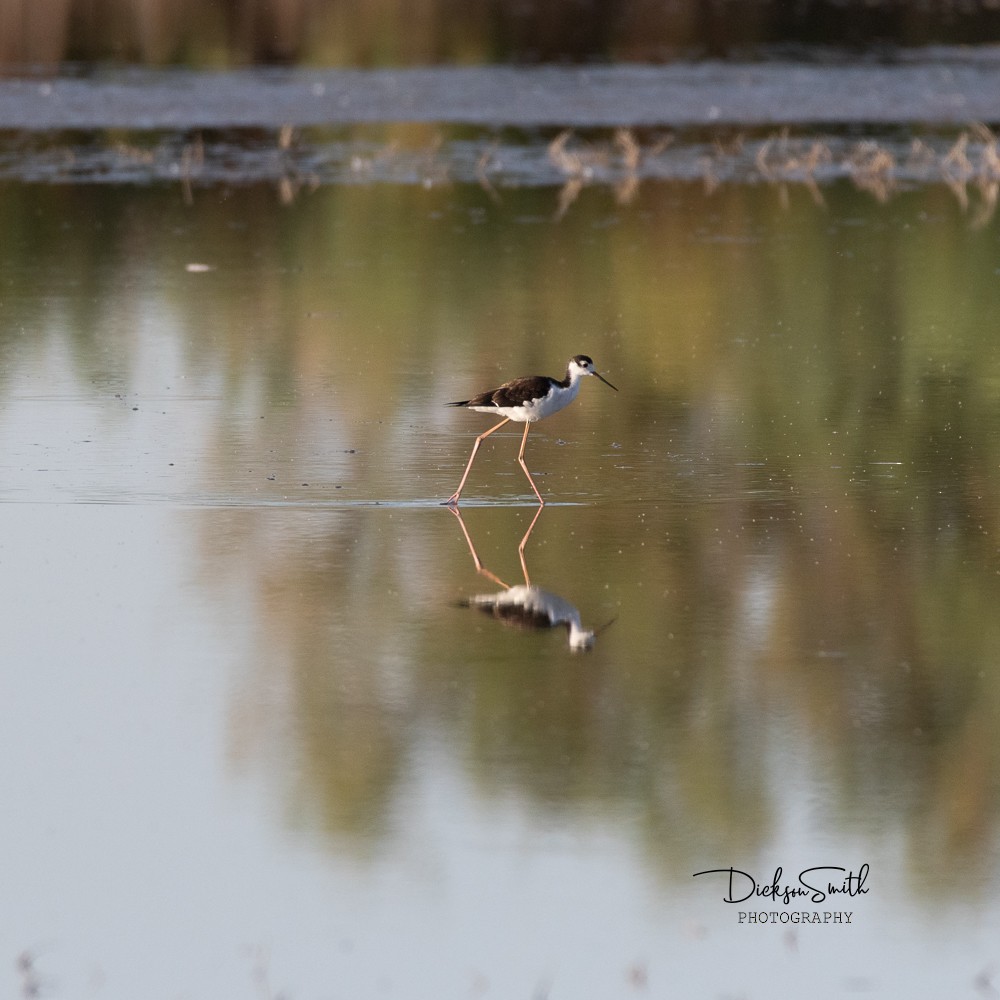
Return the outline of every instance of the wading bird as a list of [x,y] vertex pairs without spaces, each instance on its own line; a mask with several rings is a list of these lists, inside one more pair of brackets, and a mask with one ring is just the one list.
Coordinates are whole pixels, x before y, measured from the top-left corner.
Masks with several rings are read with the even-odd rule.
[[569,361],[565,377],[561,381],[547,376],[532,376],[514,379],[498,387],[467,400],[446,404],[450,406],[465,407],[479,412],[500,414],[504,419],[476,438],[469,461],[457,490],[446,503],[450,506],[457,505],[480,445],[484,439],[511,421],[525,424],[518,460],[541,506],[545,503],[524,461],[524,456],[528,432],[532,424],[564,408],[576,398],[583,376],[595,376],[617,392],[616,387],[596,371],[593,360],[585,355],[576,355]]

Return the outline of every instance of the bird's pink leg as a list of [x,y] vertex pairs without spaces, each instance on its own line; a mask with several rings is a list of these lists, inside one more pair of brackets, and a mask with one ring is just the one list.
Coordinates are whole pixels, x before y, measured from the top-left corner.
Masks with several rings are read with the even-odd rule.
[[544,505],[539,507],[534,516],[518,547],[518,552],[522,570],[526,586],[531,586],[524,551],[529,538],[542,511]]
[[449,506],[449,510],[457,517],[462,531],[473,559],[477,573],[481,574],[506,590],[510,590],[510,586],[503,581],[483,565],[478,555],[471,537],[466,527],[459,508],[456,506]]
[[478,450],[483,440],[510,421],[510,417],[505,419],[476,438],[468,463],[457,490],[446,503],[449,507],[457,505],[475,458]]
[[518,460],[530,483],[538,499],[541,506],[544,506],[545,502],[534,481],[528,469],[524,460],[524,455],[528,433],[531,425],[526,422],[525,429],[519,454]]

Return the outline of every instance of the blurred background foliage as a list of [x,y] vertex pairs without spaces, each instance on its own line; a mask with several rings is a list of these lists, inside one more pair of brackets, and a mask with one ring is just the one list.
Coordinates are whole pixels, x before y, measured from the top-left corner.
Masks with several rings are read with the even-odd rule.
[[769,53],[866,49],[888,55],[894,48],[935,44],[983,44],[1000,39],[1000,7],[992,0],[609,0],[210,0],[6,0],[0,6],[0,65],[11,68],[32,65],[52,68],[64,63],[116,62],[217,67],[268,63],[360,67],[446,63],[644,61],[713,57],[753,57]]

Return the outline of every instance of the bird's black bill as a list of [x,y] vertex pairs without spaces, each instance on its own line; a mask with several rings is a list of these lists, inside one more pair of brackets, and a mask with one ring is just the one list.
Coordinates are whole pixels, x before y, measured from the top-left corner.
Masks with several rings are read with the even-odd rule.
[[593,374],[600,379],[603,383],[607,385],[614,390],[618,391],[617,387],[612,384],[608,380],[595,371],[591,374]]

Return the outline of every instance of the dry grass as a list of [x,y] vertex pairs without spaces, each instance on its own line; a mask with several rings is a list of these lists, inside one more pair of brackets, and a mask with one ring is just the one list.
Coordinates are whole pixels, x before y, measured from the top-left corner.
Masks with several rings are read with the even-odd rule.
[[[830,138],[793,137],[788,127],[752,143],[744,135],[714,140],[709,150],[698,157],[699,171],[708,194],[727,179],[745,182],[761,181],[774,185],[784,201],[790,184],[804,187],[818,205],[823,205],[822,184],[846,178],[881,202],[886,202],[901,186],[916,183],[944,182],[964,209],[971,212],[973,226],[982,227],[994,217],[1000,188],[1000,140],[987,126],[976,122],[965,129],[941,152],[924,139],[914,139],[906,156],[877,140],[862,140],[846,146]],[[674,143],[674,136],[644,146],[632,130],[618,128],[606,144],[574,143],[572,130],[562,131],[548,147],[548,161],[566,178],[555,217],[561,218],[586,184],[605,182],[612,186],[619,204],[629,204],[635,199],[644,176],[670,176],[670,170],[656,169],[657,159]]]
[[[289,124],[275,131],[272,154],[248,159],[244,184],[266,179],[274,183],[280,201],[287,205],[323,184],[349,182],[374,183],[387,180],[433,188],[471,181],[478,184],[493,202],[500,203],[504,184],[525,183],[522,171],[529,170],[532,184],[562,180],[553,218],[562,219],[585,188],[592,185],[610,188],[618,205],[633,205],[646,181],[699,178],[709,195],[722,184],[763,183],[774,186],[781,200],[787,200],[790,188],[805,189],[819,207],[824,204],[823,186],[846,179],[881,202],[914,184],[944,183],[977,228],[987,225],[994,218],[1000,193],[1000,138],[986,125],[973,122],[953,137],[915,138],[908,145],[875,139],[852,141],[832,135],[796,136],[786,127],[764,137],[722,132],[707,141],[682,141],[674,134],[646,136],[636,129],[620,127],[601,137],[581,138],[569,128],[558,133],[539,154],[535,147],[507,147],[496,137],[485,139],[473,162],[462,161],[445,132],[431,128],[374,143],[359,137],[326,148]],[[222,155],[198,133],[181,143],[169,140],[144,146],[117,133],[109,135],[95,171],[102,181],[119,169],[126,178],[141,174],[177,180],[186,204],[194,204],[197,187],[218,181],[220,156],[226,156],[225,174],[231,180],[233,154],[231,144]],[[39,156],[52,177],[86,183],[89,148],[83,146],[42,144],[25,151]],[[20,155],[9,162],[25,162]]]

